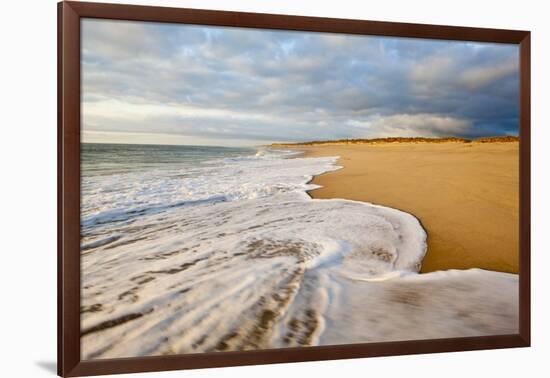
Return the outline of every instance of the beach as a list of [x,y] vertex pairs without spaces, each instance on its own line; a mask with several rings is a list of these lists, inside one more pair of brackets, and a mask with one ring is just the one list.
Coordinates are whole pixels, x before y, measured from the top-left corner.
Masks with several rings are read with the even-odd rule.
[[[308,149],[307,158],[297,149],[207,147],[203,146],[147,146],[87,144],[82,145],[81,286],[81,358],[90,359],[289,347],[506,334],[517,333],[518,275],[501,271],[514,271],[514,260],[506,238],[516,238],[511,203],[517,194],[507,192],[515,177],[509,172],[515,145],[461,145],[446,142],[438,144],[355,146],[339,146]],[[417,274],[422,266],[437,272]]]
[[[460,338],[519,334],[519,156],[518,45],[302,32],[100,20],[87,20],[82,23],[82,93],[79,162],[80,255],[79,259],[80,361],[322,346],[421,341],[419,353],[428,340]],[[132,34],[132,44],[118,42],[109,36]],[[485,347],[502,339],[484,338]]]
[[339,156],[337,164],[344,168],[314,177],[312,183],[322,186],[308,193],[315,199],[339,198],[363,201],[399,209],[414,215],[420,220],[428,235],[428,251],[422,263],[422,273],[440,270],[477,268],[503,272],[518,273],[519,143],[449,143],[392,143],[347,145],[343,144],[296,147],[305,151],[306,157]]

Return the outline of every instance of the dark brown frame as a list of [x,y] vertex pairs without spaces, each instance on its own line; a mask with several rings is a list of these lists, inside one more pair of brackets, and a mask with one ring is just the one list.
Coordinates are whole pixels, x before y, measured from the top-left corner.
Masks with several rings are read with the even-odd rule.
[[[523,31],[337,19],[159,7],[77,2],[60,2],[58,6],[58,375],[63,376],[79,376],[259,364],[337,359],[519,347],[530,347],[530,31]],[[277,349],[240,352],[219,352],[181,355],[81,361],[80,356],[80,18],[99,18],[241,27],[342,33],[518,44],[520,53],[520,199],[519,333],[506,335],[376,343]]]

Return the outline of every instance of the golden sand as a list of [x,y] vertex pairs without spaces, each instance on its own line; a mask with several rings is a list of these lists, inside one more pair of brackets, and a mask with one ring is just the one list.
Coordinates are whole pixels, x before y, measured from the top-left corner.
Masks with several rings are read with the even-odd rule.
[[366,145],[326,145],[310,147],[300,146],[307,156],[340,156],[338,163],[343,169],[315,177],[313,183],[323,186],[309,193],[313,198],[341,198],[364,201],[400,209],[416,216],[422,223],[428,234],[428,251],[422,266],[422,273],[438,270],[478,268],[514,273],[518,273],[519,149],[518,143],[450,143],[416,143]]

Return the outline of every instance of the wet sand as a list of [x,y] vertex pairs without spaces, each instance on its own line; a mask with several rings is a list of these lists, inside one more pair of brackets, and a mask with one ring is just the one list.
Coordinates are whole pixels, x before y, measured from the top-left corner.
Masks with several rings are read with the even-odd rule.
[[306,156],[340,156],[338,163],[343,169],[314,177],[313,183],[323,186],[309,193],[314,198],[341,198],[364,201],[400,209],[416,216],[422,223],[428,234],[428,251],[422,265],[422,272],[451,269],[479,268],[496,271],[518,273],[519,203],[519,143],[507,143],[411,143],[364,145],[331,145],[298,147],[306,152]]

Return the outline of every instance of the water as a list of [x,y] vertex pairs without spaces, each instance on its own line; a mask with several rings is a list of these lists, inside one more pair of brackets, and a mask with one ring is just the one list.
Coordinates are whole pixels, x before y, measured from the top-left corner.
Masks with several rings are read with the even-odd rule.
[[256,154],[256,149],[197,146],[173,146],[106,144],[83,144],[81,153],[82,169],[81,189],[83,198],[81,212],[82,235],[86,236],[95,234],[103,228],[112,229],[113,223],[129,221],[135,218],[154,213],[191,202],[203,200],[215,200],[216,192],[211,199],[207,193],[203,198],[196,193],[196,182],[206,176],[215,177],[223,159],[228,159]]
[[237,148],[202,146],[139,145],[121,144],[96,144],[88,143],[81,145],[82,167],[82,176],[87,177],[100,175],[119,174],[131,172],[138,172],[187,168],[192,168],[196,165],[215,159],[236,157],[256,153],[256,148]]
[[[484,271],[416,275],[426,250],[426,234],[415,216],[391,208],[342,199],[316,200],[310,198],[306,192],[317,187],[309,183],[313,176],[338,169],[337,157],[305,158],[295,151],[267,149],[229,149],[217,147],[99,145],[82,145],[81,267],[82,271],[82,358],[87,359],[288,347],[421,338],[477,335],[514,330],[513,311],[507,320],[491,318],[483,324],[474,316],[448,322],[438,328],[432,319],[441,319],[442,311],[466,311],[469,307],[500,306],[499,314],[507,313],[514,296],[498,296],[493,293],[517,285],[517,276],[500,274],[488,276]],[[411,289],[422,306],[407,309]],[[413,311],[420,311],[425,320],[422,324],[411,324]],[[480,283],[487,289],[483,293],[472,294]],[[431,293],[425,299],[420,293]]]

